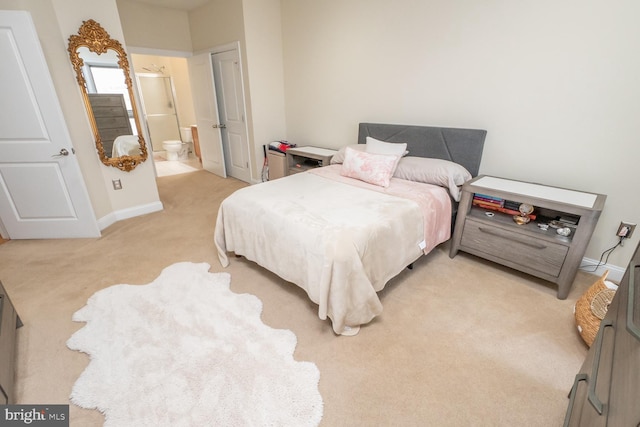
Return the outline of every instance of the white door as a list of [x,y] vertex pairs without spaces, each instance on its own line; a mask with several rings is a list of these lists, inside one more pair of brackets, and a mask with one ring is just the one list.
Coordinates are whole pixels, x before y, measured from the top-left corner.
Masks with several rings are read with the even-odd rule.
[[249,155],[247,131],[245,118],[243,86],[238,49],[213,54],[212,56],[216,91],[218,96],[217,100],[220,122],[222,127],[221,132],[226,170],[229,175],[246,182],[251,182],[251,173],[249,163]]
[[44,238],[99,237],[100,233],[56,94],[31,16],[26,11],[0,11],[0,130],[0,218],[10,239]]
[[213,73],[210,53],[205,53],[188,58],[189,73],[198,133],[198,137],[203,168],[215,174],[226,178],[226,174],[219,122],[218,110],[216,103],[216,93],[213,78]]

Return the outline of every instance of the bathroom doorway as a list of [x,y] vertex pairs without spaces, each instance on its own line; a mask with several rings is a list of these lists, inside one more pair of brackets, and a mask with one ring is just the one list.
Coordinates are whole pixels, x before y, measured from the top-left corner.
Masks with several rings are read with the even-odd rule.
[[[132,62],[134,69],[136,88],[140,102],[140,108],[148,134],[149,144],[151,146],[157,177],[201,170],[201,165],[197,155],[193,140],[192,125],[196,123],[186,57],[152,55],[144,53],[132,53]],[[184,145],[177,160],[168,161],[163,141],[182,141]]]

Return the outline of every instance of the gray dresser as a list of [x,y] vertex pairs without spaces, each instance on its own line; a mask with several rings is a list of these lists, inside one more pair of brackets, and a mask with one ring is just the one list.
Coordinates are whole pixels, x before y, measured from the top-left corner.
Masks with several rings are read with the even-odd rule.
[[604,319],[582,367],[576,377],[572,388],[564,426],[585,426],[633,427],[640,426],[640,245],[636,250]]
[[89,94],[89,99],[94,116],[98,132],[99,132],[104,150],[107,157],[111,157],[114,140],[119,136],[124,135],[132,135],[132,129],[123,95],[119,94]]
[[14,403],[14,399],[13,395],[14,387],[16,347],[16,328],[22,326],[21,321],[4,288],[0,281],[0,404],[10,404]]

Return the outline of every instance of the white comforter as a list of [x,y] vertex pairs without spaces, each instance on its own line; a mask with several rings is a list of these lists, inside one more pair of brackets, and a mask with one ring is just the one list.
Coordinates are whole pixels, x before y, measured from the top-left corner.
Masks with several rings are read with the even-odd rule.
[[244,188],[227,197],[220,206],[216,223],[215,242],[221,264],[226,267],[229,263],[227,251],[243,256],[304,289],[312,301],[319,305],[319,318],[331,318],[335,333],[347,335],[357,333],[360,325],[367,323],[383,310],[376,293],[390,280],[421,255],[450,237],[451,203],[446,189],[431,185],[414,183],[393,178],[390,186],[386,189],[339,176],[339,164]]

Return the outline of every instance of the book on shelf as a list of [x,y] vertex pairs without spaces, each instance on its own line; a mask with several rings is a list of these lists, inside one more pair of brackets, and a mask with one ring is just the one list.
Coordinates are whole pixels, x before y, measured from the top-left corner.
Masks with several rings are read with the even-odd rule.
[[514,210],[518,211],[521,204],[521,202],[513,201],[509,200],[505,200],[504,203],[503,207]]
[[[512,215],[521,215],[520,210],[509,209],[504,207],[498,206],[492,203],[487,203],[479,199],[473,198],[472,205],[485,209],[497,211],[505,214]],[[536,219],[536,214],[530,214],[529,217],[532,221]]]
[[496,206],[503,207],[504,201],[503,199],[478,193],[475,193],[472,200]]
[[478,198],[486,200],[494,200],[500,202],[502,202],[504,199],[494,196],[492,196],[480,193],[474,193],[474,198]]

